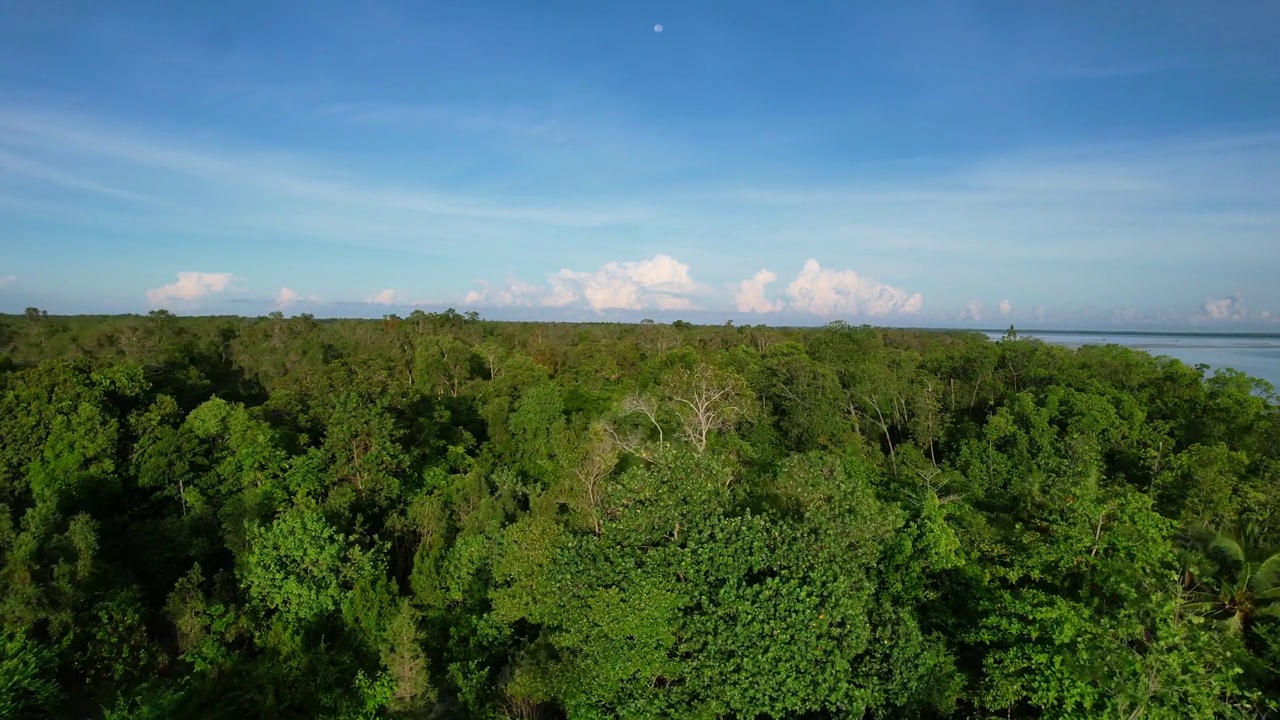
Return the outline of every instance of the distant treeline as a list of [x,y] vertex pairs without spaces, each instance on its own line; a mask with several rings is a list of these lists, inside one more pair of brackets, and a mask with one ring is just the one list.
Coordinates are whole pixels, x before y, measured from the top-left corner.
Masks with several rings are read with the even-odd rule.
[[0,717],[9,718],[886,718],[1267,718],[1280,710],[1280,400],[1270,386],[1233,371],[1214,373],[1116,346],[1057,347],[1009,333],[994,343],[978,332],[905,330],[834,323],[822,328],[492,322],[452,311],[368,320],[172,316],[53,317],[34,309],[0,319]]

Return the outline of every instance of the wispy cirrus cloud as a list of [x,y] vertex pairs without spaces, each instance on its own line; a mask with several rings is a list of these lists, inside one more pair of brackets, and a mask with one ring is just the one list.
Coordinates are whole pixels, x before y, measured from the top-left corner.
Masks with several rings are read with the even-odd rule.
[[[999,154],[961,162],[933,159],[867,164],[829,182],[725,187],[723,208],[749,207],[738,214],[744,226],[784,226],[792,237],[829,245],[858,245],[860,253],[889,257],[900,267],[950,268],[947,273],[916,271],[928,275],[931,294],[958,305],[977,287],[996,287],[1030,297],[1043,293],[1044,263],[1088,263],[1095,282],[1122,288],[1145,282],[1166,306],[1177,301],[1166,277],[1148,269],[1153,247],[1160,247],[1165,266],[1174,265],[1190,276],[1202,258],[1220,266],[1246,267],[1258,257],[1280,258],[1273,238],[1280,224],[1280,188],[1265,180],[1280,161],[1280,134],[1260,131],[1052,147]],[[1211,253],[1204,244],[1205,237],[1219,238]]]
[[553,141],[563,140],[564,125],[551,111],[543,109],[497,108],[481,109],[472,107],[435,104],[413,104],[371,101],[355,101],[320,103],[314,110],[321,116],[342,124],[365,127],[430,127],[492,136],[548,138]]
[[6,288],[16,283],[17,281],[17,275],[9,275],[7,276],[0,277],[0,289]]
[[[648,216],[648,210],[634,205],[605,204],[581,205],[546,199],[504,199],[492,193],[457,194],[426,186],[395,184],[342,171],[315,156],[278,153],[266,154],[249,147],[201,147],[156,133],[144,133],[96,120],[53,113],[25,111],[0,107],[0,145],[24,148],[29,155],[42,154],[45,159],[38,161],[8,153],[0,155],[0,166],[23,171],[26,175],[121,198],[178,204],[190,200],[185,193],[175,198],[155,198],[125,187],[128,183],[153,184],[170,175],[219,190],[213,199],[231,202],[261,214],[277,204],[265,204],[262,200],[286,201],[284,207],[268,217],[291,217],[295,208],[312,209],[322,218],[340,209],[346,216],[365,214],[391,218],[447,219],[526,224],[571,228],[596,228],[636,222]],[[73,165],[73,158],[90,157],[109,166],[106,172],[114,177],[112,184],[74,177],[57,164]]]
[[145,194],[122,189],[71,174],[50,165],[25,158],[0,148],[0,175],[6,174],[74,189],[87,191],[98,195],[116,199],[149,204],[166,204],[164,200]]
[[1140,77],[1193,69],[1196,65],[1184,59],[1170,57],[1163,59],[1139,60],[1106,64],[1065,64],[1032,66],[1030,70],[1048,80],[1087,80]]
[[[1088,272],[1100,296],[1140,289],[1156,304],[1189,311],[1209,283],[1196,269],[1213,266],[1216,288],[1227,282],[1271,303],[1258,257],[1276,259],[1275,231],[1280,225],[1280,189],[1267,180],[1280,162],[1280,133],[1235,131],[1134,142],[1051,147],[974,156],[849,165],[838,174],[795,171],[784,185],[773,182],[769,165],[734,159],[745,171],[712,179],[658,170],[674,153],[657,152],[651,164],[628,165],[617,184],[539,191],[527,167],[514,179],[494,170],[454,183],[448,171],[425,169],[419,179],[312,151],[264,152],[246,141],[181,139],[144,126],[123,126],[95,118],[0,107],[0,170],[21,193],[0,199],[53,222],[188,237],[283,239],[404,251],[456,261],[424,269],[418,287],[411,276],[363,277],[345,296],[361,298],[359,287],[402,287],[406,297],[466,293],[457,277],[494,277],[497,265],[518,266],[525,277],[575,267],[536,293],[503,283],[475,289],[474,302],[537,307],[695,305],[692,293],[663,295],[614,277],[594,278],[623,245],[650,259],[674,247],[711,286],[760,293],[740,301],[757,312],[780,311],[807,302],[818,308],[844,307],[848,300],[799,300],[758,277],[749,277],[760,268],[782,268],[804,257],[820,257],[833,268],[857,267],[856,280],[834,281],[820,265],[813,281],[860,287],[865,276],[894,278],[891,288],[912,287],[896,308],[924,290],[932,307],[959,307],[987,288],[999,288],[988,301],[1007,295],[1060,308],[1081,299],[1041,281],[1048,266],[1056,273]],[[370,102],[334,106],[333,115],[351,123],[412,125],[414,113],[441,113],[432,122],[474,123],[536,153],[565,128],[559,118],[531,114],[471,114]],[[636,151],[617,127],[568,128],[570,141],[595,133],[593,146],[634,157],[653,152],[665,138],[636,128]],[[572,146],[551,170],[559,177],[597,177],[610,169],[602,150],[571,162]],[[110,211],[53,201],[33,193],[48,183],[115,201]],[[719,156],[686,143],[693,165],[718,166]],[[876,307],[876,300],[842,289],[862,306]],[[719,301],[738,308],[735,297]]]

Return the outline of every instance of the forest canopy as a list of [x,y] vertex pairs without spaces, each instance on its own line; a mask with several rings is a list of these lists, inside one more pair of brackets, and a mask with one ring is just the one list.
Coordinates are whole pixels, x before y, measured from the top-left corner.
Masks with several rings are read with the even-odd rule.
[[0,717],[201,718],[1263,718],[1280,711],[1280,397],[1263,381],[1110,345],[1066,349],[1010,333],[996,342],[979,333],[888,329],[835,323],[821,328],[491,322],[452,311],[368,320],[172,316],[53,317],[36,310],[0,319]]

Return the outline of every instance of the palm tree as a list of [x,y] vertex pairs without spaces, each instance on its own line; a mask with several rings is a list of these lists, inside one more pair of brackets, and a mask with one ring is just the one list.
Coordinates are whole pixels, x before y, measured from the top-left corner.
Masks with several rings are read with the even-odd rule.
[[1203,554],[1212,562],[1212,567],[1202,574],[1190,564],[1183,578],[1191,589],[1194,600],[1188,607],[1203,616],[1222,622],[1232,634],[1244,634],[1254,619],[1264,617],[1280,617],[1280,552],[1261,553],[1254,548],[1248,554],[1241,542],[1227,534],[1212,530],[1202,530],[1193,535]]

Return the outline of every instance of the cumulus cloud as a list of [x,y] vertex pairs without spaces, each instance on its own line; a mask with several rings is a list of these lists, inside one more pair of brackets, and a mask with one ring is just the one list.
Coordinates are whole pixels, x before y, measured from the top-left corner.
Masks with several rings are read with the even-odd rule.
[[923,302],[921,293],[909,294],[905,290],[880,283],[874,279],[862,277],[852,270],[835,271],[823,269],[816,260],[810,258],[786,290],[792,309],[828,316],[838,314],[878,316],[894,313],[917,314]]
[[689,296],[706,291],[703,286],[692,279],[688,266],[665,254],[659,254],[651,258],[639,261],[611,262],[592,272],[580,272],[565,268],[548,278],[548,287],[542,288],[514,281],[497,288],[482,281],[480,289],[469,293],[463,300],[468,304],[506,306],[530,306],[563,307],[578,305],[600,312],[607,310],[688,310],[696,308]]
[[462,302],[467,305],[520,306],[531,306],[536,303],[540,292],[538,287],[512,279],[506,286],[496,287],[485,281],[480,282],[480,289],[468,292]]
[[[462,302],[467,305],[513,306],[590,309],[599,312],[611,310],[699,310],[695,299],[711,294],[711,289],[692,278],[689,266],[664,253],[645,260],[607,263],[595,271],[585,272],[565,268],[547,277],[547,284],[535,286],[511,280],[501,286],[479,281],[479,288],[467,293]],[[826,270],[811,258],[784,291],[784,299],[770,300],[766,290],[780,278],[774,271],[762,269],[750,278],[726,286],[737,312],[769,313],[790,310],[826,316],[839,315],[882,316],[892,314],[918,314],[922,305],[922,295],[887,285],[849,270]]]
[[737,284],[734,293],[735,308],[740,312],[747,312],[768,313],[780,310],[783,305],[782,301],[769,301],[765,295],[766,287],[777,280],[777,275],[772,271],[763,269],[754,276]]
[[551,286],[550,293],[542,299],[542,304],[546,306],[555,307],[562,307],[570,304],[575,300],[576,294],[568,279],[563,276],[564,271],[559,275],[550,277],[549,280]]
[[1001,315],[1007,317],[1012,314],[1012,306],[1010,301],[1007,299],[1002,299],[999,305],[999,311]]
[[173,301],[192,301],[213,293],[224,292],[231,284],[235,276],[229,273],[179,272],[177,282],[147,291],[146,295],[149,302],[153,304],[160,304]]
[[1206,299],[1201,309],[1204,317],[1208,319],[1217,321],[1226,320],[1239,320],[1247,318],[1247,312],[1240,293],[1236,292],[1229,296],[1217,299],[1211,298]]
[[287,287],[282,287],[276,298],[276,306],[282,308],[302,301],[311,302],[319,302],[319,296],[314,294],[304,297],[298,292]]
[[958,318],[963,319],[969,318],[975,321],[982,321],[982,306],[980,301],[976,299],[972,299],[967,304],[958,314]]
[[373,304],[390,305],[397,302],[397,291],[393,289],[385,289],[372,296],[366,298],[366,302]]
[[13,284],[17,281],[17,275],[10,275],[8,276],[0,277],[0,290]]
[[690,277],[688,266],[665,254],[659,254],[652,258],[636,262],[610,262],[594,273],[580,273],[563,268],[552,280],[557,293],[553,304],[561,305],[566,297],[571,302],[581,296],[590,308],[597,311],[613,309],[638,310],[645,309],[686,310],[694,307],[687,295],[698,292],[703,288]]

